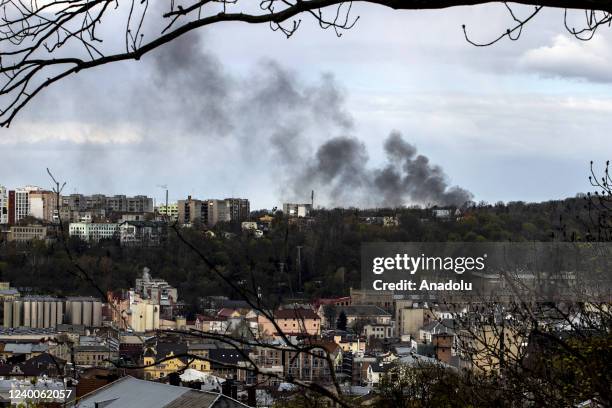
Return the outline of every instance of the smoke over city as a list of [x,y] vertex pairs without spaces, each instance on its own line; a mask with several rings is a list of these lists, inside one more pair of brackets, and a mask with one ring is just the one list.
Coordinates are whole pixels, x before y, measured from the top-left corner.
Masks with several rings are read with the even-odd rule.
[[[380,206],[461,204],[472,196],[466,190],[449,186],[442,168],[433,165],[395,131],[384,143],[386,161],[382,165],[369,160],[371,156],[363,142],[357,138],[356,120],[348,110],[346,92],[330,72],[306,79],[276,61],[267,59],[248,67],[231,67],[207,50],[205,37],[194,33],[181,37],[142,59],[141,64],[129,66],[125,72],[115,72],[91,83],[80,78],[64,85],[64,94],[72,94],[70,98],[48,99],[46,111],[55,112],[53,107],[62,105],[62,114],[89,124],[89,135],[79,126],[67,130],[81,137],[71,150],[62,152],[62,163],[71,163],[83,174],[104,174],[105,169],[132,162],[135,156],[143,166],[130,173],[151,180],[149,189],[158,184],[169,184],[176,200],[190,194],[200,196],[244,194],[242,181],[232,185],[241,175],[234,164],[249,169],[249,177],[255,183],[265,183],[273,195],[268,202],[309,201],[311,189],[316,191],[316,204],[324,206]],[[126,189],[115,177],[103,177],[96,183],[110,193],[117,193]],[[181,162],[183,176],[169,176],[165,163]],[[81,190],[75,175],[67,171],[66,177],[73,191]],[[34,129],[65,135],[66,127],[48,131],[49,126],[40,126]],[[211,183],[209,173],[222,171],[228,175]],[[92,97],[97,94],[117,95],[111,105],[104,98]],[[216,183],[219,193],[210,193],[210,186]],[[71,136],[62,136],[61,143],[67,143]],[[63,106],[65,100],[81,102]],[[95,181],[88,179],[86,185],[91,186]],[[143,163],[160,163],[153,167]]]
[[[279,164],[282,171],[273,176],[278,186],[279,200],[308,200],[311,190],[317,191],[317,204],[332,206],[397,206],[414,204],[429,205],[461,205],[472,198],[472,194],[462,188],[449,186],[446,175],[440,166],[434,165],[398,132],[392,132],[384,142],[385,162],[382,166],[369,168],[369,154],[363,142],[353,136],[337,136],[354,134],[354,120],[347,109],[345,92],[332,75],[323,73],[315,83],[304,83],[291,71],[270,60],[261,62],[249,74],[239,77],[230,75],[216,57],[206,52],[201,37],[193,35],[180,39],[154,56],[153,73],[155,88],[150,95],[139,95],[141,112],[151,118],[151,112],[157,112],[155,120],[177,118],[178,126],[186,137],[203,138],[203,134],[237,140],[234,145],[243,161],[263,160]],[[327,134],[326,140],[318,147],[313,142]]]
[[456,186],[452,187],[448,185],[447,178],[440,166],[430,164],[429,160],[426,156],[418,154],[416,147],[405,141],[399,132],[394,131],[386,139],[384,143],[386,162],[383,167],[371,168],[367,167],[368,155],[364,144],[354,137],[335,137],[319,147],[315,156],[301,172],[300,176],[295,181],[297,190],[303,190],[310,186],[326,193],[331,204],[341,205],[348,200],[366,206],[377,206],[394,207],[411,204],[432,205],[461,205],[472,199],[473,195],[468,191]]

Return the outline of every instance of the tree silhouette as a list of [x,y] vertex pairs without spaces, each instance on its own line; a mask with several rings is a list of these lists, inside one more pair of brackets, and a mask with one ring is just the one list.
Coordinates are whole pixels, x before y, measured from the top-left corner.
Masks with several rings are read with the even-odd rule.
[[[257,7],[251,7],[243,0],[174,0],[154,3],[147,0],[120,2],[116,0],[53,0],[42,2],[24,2],[16,0],[0,0],[2,11],[0,46],[0,73],[4,74],[0,87],[0,125],[8,127],[17,113],[46,87],[62,79],[82,71],[115,62],[140,59],[143,55],[196,29],[226,22],[237,22],[266,25],[289,38],[299,29],[303,17],[311,18],[323,29],[332,29],[337,36],[354,27],[360,16],[354,15],[351,1],[333,0],[261,0]],[[563,25],[570,34],[582,40],[590,39],[599,27],[608,25],[612,20],[612,3],[608,0],[519,0],[514,3],[535,6],[526,17],[520,17],[506,2],[502,2],[512,19],[512,25],[490,41],[478,42],[470,38],[464,25],[463,29],[467,42],[477,46],[487,46],[506,38],[518,40],[526,23],[531,21],[546,7],[565,8]],[[364,2],[401,10],[443,9],[451,7],[491,3],[491,0],[364,0]],[[577,26],[568,21],[568,10],[583,10],[585,19]]]

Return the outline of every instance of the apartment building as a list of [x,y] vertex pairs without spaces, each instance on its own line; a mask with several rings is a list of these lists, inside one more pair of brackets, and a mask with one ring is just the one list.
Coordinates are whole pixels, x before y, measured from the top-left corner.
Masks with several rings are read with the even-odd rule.
[[177,218],[179,223],[185,225],[204,225],[210,227],[215,226],[218,222],[243,221],[247,219],[250,213],[250,204],[248,199],[235,198],[199,200],[188,196],[187,200],[179,200],[177,206]]
[[131,197],[120,195],[108,196],[101,194],[96,194],[88,196],[80,194],[73,194],[61,197],[61,203],[63,208],[68,208],[73,211],[99,210],[103,210],[111,212],[126,212],[149,213],[153,212],[153,199],[143,195],[138,195]]
[[178,220],[179,214],[178,207],[178,203],[172,203],[167,205],[161,205],[157,207],[157,212],[161,215],[170,219],[168,220],[174,221]]
[[9,199],[9,211],[13,212],[14,216],[14,220],[13,223],[15,223],[26,217],[30,215],[30,194],[44,191],[40,188],[35,186],[28,186],[14,190],[14,201],[12,207]]
[[57,214],[57,195],[51,191],[45,191],[41,190],[39,191],[33,191],[29,193],[29,215],[46,222],[54,222],[54,215]]
[[77,223],[69,223],[69,235],[72,236],[78,237],[84,241],[89,242],[97,242],[104,239],[113,239],[117,237],[118,229],[118,223],[92,223],[81,222]]
[[140,221],[125,221],[120,223],[118,227],[120,242],[122,246],[157,246],[163,241],[166,235],[167,225],[165,222],[157,221]]
[[[307,352],[296,351],[294,347],[278,346],[273,348],[265,346],[256,346],[250,356],[250,360],[254,362],[262,373],[275,373],[281,378],[285,376],[291,376],[296,379],[307,382],[328,383],[331,379],[331,372],[328,362],[328,356],[335,370],[342,364],[342,351],[338,344],[331,341],[320,341],[308,342],[305,346],[313,347]],[[278,385],[280,379],[260,373],[256,378],[249,370],[238,369],[238,381],[244,381],[248,384],[256,384]],[[250,363],[244,361],[243,366],[248,367]]]
[[226,198],[225,201],[229,207],[230,219],[233,221],[238,221],[242,222],[248,219],[250,214],[250,203],[248,199],[238,198]]
[[35,240],[39,240],[44,241],[47,237],[47,227],[40,225],[32,225],[20,226],[14,225],[10,227],[8,234],[7,240],[10,241],[22,243],[29,242]]

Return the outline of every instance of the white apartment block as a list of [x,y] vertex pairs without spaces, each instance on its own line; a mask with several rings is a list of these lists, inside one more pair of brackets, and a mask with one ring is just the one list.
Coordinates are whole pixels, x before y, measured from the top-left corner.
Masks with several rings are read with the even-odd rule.
[[[43,190],[39,187],[33,186],[27,186],[23,188],[19,188],[15,190],[15,205],[14,209],[15,219],[15,223],[26,217],[30,214],[30,201],[29,197],[30,193],[35,192],[39,192]],[[10,210],[13,211],[13,209]]]
[[70,223],[69,228],[69,235],[78,237],[82,240],[88,242],[97,242],[104,239],[111,239],[116,238],[119,224],[115,223]]

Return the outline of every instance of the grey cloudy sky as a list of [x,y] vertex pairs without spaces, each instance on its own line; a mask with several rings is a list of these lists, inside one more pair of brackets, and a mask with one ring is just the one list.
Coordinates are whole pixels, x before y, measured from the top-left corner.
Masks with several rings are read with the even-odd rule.
[[[502,5],[423,12],[399,12],[357,3],[356,11],[361,17],[355,28],[338,38],[305,17],[300,30],[289,40],[263,26],[225,24],[200,30],[200,35],[167,47],[136,62],[118,64],[84,72],[46,90],[16,120],[8,130],[0,128],[0,184],[15,187],[27,184],[49,185],[44,168],[48,166],[68,182],[67,192],[145,194],[163,197],[159,184],[168,184],[172,201],[185,196],[210,197],[243,196],[251,199],[253,208],[273,207],[285,200],[308,200],[313,187],[321,205],[378,205],[380,191],[368,187],[389,161],[383,145],[392,132],[397,132],[433,165],[442,166],[448,185],[468,189],[478,201],[516,200],[535,201],[566,197],[588,189],[588,161],[604,162],[612,152],[610,113],[612,108],[612,31],[603,28],[590,42],[579,42],[564,33],[561,10],[549,10],[526,28],[519,42],[504,41],[490,48],[475,48],[464,41],[460,25],[465,23],[475,39],[487,40],[504,30],[511,23]],[[342,170],[365,175],[358,181],[342,178],[330,183],[320,176],[305,178],[318,163],[318,147],[339,136],[355,143],[359,167]],[[415,196],[408,194],[402,198],[408,205]]]

